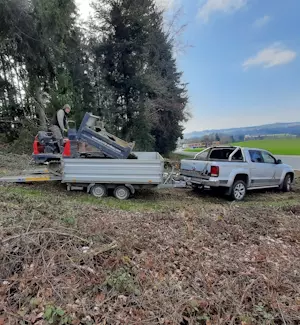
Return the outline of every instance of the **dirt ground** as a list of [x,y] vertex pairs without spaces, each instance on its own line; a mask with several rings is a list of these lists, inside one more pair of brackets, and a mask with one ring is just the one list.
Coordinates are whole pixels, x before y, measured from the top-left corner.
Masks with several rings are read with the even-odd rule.
[[[271,325],[300,324],[300,187],[297,182],[292,193],[282,193],[275,191],[250,193],[244,203],[232,203],[222,197],[215,197],[209,192],[200,194],[187,190],[141,191],[131,200],[123,202],[110,198],[98,200],[83,193],[68,193],[61,184],[18,185],[0,185],[0,324],[112,325],[116,324],[223,325]],[[0,175],[17,173],[22,169],[28,168],[29,160],[27,156],[0,156]]]

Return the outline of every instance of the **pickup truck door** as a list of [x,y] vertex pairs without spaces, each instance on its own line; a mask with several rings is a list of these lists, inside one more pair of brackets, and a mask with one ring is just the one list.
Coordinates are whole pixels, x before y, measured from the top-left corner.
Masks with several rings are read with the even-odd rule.
[[282,168],[280,164],[277,164],[277,159],[268,152],[266,151],[262,151],[263,161],[264,159],[264,164],[267,165],[271,173],[272,170],[273,176],[271,180],[270,186],[273,185],[279,185],[282,173]]
[[259,187],[272,186],[276,186],[277,182],[276,177],[276,159],[272,157],[269,153],[259,150],[249,150],[249,153],[251,161],[251,187]]

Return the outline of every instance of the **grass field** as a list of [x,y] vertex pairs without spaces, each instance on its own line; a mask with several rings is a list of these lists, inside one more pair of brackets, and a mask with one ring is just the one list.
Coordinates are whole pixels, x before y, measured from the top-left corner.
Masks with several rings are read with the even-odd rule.
[[295,138],[297,139],[275,139],[247,141],[245,142],[235,143],[232,145],[237,145],[247,147],[253,148],[253,147],[267,150],[273,153],[273,154],[282,155],[300,155],[300,138]]
[[[295,138],[297,139],[277,139],[259,140],[247,141],[243,142],[233,143],[233,145],[245,147],[265,149],[276,155],[300,155],[300,138]],[[191,152],[200,152],[204,149],[198,148],[200,149],[187,149],[184,151]]]
[[[101,200],[79,192],[67,192],[64,185],[53,183],[32,185],[0,185],[0,282],[0,324],[15,325],[23,324],[34,325],[100,325],[130,324],[147,325],[292,325],[299,324],[300,318],[299,272],[300,268],[300,185],[296,183],[293,192],[265,191],[249,193],[244,202],[232,203],[221,196],[217,197],[210,192],[198,193],[190,189],[156,190],[138,191],[133,199],[123,202],[110,197]],[[0,174],[16,174],[27,167],[31,157],[0,154]]]
[[203,151],[201,150],[205,150],[202,148],[198,148],[194,149],[187,149],[184,151],[189,152],[193,152],[197,153]]

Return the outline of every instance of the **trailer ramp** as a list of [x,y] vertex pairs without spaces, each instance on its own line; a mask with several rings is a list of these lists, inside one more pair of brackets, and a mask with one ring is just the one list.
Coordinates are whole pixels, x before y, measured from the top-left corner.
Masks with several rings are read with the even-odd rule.
[[0,183],[33,183],[38,182],[57,181],[61,181],[62,177],[60,173],[56,171],[49,168],[42,168],[44,169],[40,169],[24,171],[21,175],[15,176],[5,176],[0,178]]

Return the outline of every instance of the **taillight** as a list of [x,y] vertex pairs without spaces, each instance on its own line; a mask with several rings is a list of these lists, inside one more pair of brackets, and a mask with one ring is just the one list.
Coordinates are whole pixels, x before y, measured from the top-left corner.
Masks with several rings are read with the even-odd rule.
[[219,175],[219,167],[217,166],[211,166],[211,174],[210,172],[211,176],[212,177],[218,177]]
[[33,144],[33,153],[36,155],[40,153],[39,149],[39,145],[38,138],[36,137]]

